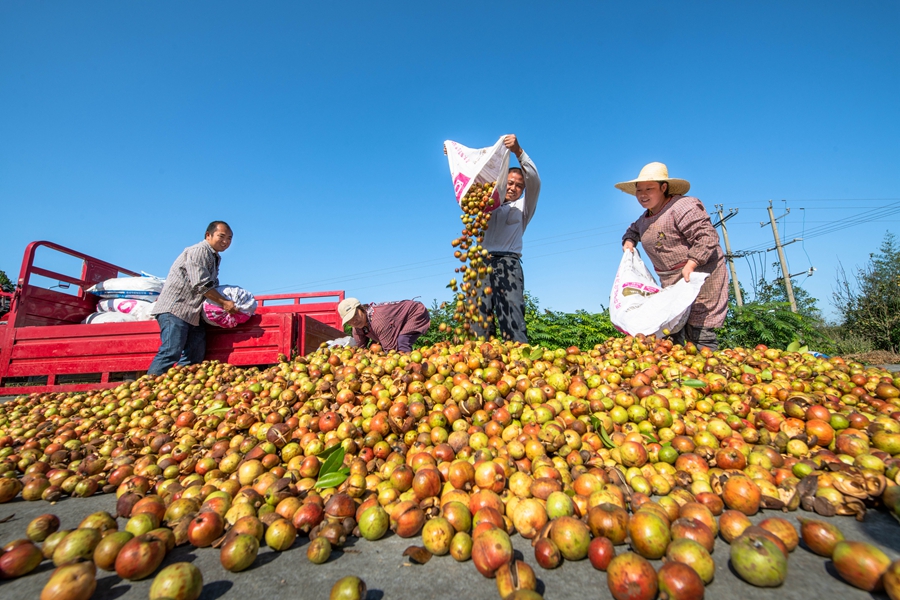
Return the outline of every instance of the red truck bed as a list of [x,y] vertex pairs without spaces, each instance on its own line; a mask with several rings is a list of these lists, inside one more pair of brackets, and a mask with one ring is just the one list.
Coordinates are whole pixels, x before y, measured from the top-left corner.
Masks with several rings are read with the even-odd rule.
[[[0,395],[40,392],[75,391],[115,386],[124,378],[146,371],[159,347],[159,329],[156,321],[96,324],[81,324],[82,320],[96,309],[97,297],[83,292],[97,282],[120,276],[136,276],[140,274],[49,242],[38,241],[27,246],[9,314],[0,317]],[[337,305],[344,297],[344,291],[320,292],[256,296],[259,303],[257,314],[245,323],[232,329],[208,328],[206,358],[243,366],[274,364],[279,355],[306,354],[313,351],[323,342],[343,335]],[[82,260],[81,276],[71,276],[35,265],[37,250],[43,249]],[[40,276],[49,280],[75,287],[75,293],[67,293],[41,286],[32,276]]]

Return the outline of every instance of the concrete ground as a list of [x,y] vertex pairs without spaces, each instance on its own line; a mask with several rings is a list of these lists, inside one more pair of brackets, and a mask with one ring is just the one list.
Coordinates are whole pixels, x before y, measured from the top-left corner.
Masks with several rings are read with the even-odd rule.
[[[309,539],[299,537],[292,548],[279,554],[263,546],[255,563],[249,570],[233,575],[220,566],[218,550],[207,548],[177,547],[167,556],[163,565],[184,561],[192,562],[201,569],[204,581],[202,600],[235,599],[327,598],[334,582],[345,575],[356,575],[368,583],[368,600],[393,599],[422,599],[499,598],[495,582],[481,576],[471,562],[458,563],[449,556],[433,557],[426,565],[410,565],[402,553],[409,545],[421,545],[421,538],[403,539],[391,534],[378,542],[357,540],[343,552],[334,552],[328,562],[318,566],[307,561],[305,549]],[[790,555],[787,581],[782,587],[771,589],[755,588],[741,581],[729,568],[729,545],[719,539],[713,554],[716,565],[716,576],[705,592],[708,599],[736,600],[813,598],[842,600],[884,598],[852,587],[842,581],[830,563],[800,546]],[[588,561],[567,562],[555,570],[544,570],[536,565],[530,542],[517,535],[512,537],[515,548],[535,571],[539,580],[539,589],[547,599],[610,599],[605,573],[593,569]],[[114,511],[115,495],[102,495],[84,499],[68,498],[54,505],[43,502],[26,502],[20,499],[0,506],[0,519],[15,515],[0,526],[0,545],[23,537],[30,519],[45,513],[54,513],[62,520],[62,528],[75,528],[84,517],[96,511]],[[849,517],[835,517],[828,520],[840,528],[847,539],[870,542],[878,545],[893,559],[900,558],[900,524],[883,511],[870,511],[862,524]],[[114,574],[100,571],[98,575],[98,586],[93,598],[100,600],[134,600],[147,598],[152,578],[135,582],[124,581]],[[0,599],[11,600],[38,598],[53,569],[51,561],[44,561],[35,572],[18,579],[0,582]],[[801,511],[783,515],[796,525],[798,516],[823,518]],[[769,512],[753,517],[754,523],[776,513]],[[617,552],[624,552],[627,546],[619,546]]]

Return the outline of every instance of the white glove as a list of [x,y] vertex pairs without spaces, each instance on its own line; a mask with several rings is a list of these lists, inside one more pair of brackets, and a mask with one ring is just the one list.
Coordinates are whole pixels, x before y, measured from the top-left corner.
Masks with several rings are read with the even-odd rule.
[[355,347],[357,346],[356,340],[351,336],[347,336],[331,340],[326,342],[327,347],[332,348],[336,346]]

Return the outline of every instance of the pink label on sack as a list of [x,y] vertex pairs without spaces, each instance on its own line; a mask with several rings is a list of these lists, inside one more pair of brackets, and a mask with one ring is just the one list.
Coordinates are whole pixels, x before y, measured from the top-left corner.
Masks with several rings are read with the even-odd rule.
[[458,173],[454,179],[454,187],[456,198],[458,202],[462,199],[463,191],[468,184],[471,179],[462,173]]
[[213,323],[224,328],[233,328],[249,320],[251,315],[239,312],[230,314],[220,307],[209,303],[205,303],[203,308],[207,318]]
[[137,300],[123,300],[118,303],[117,308],[117,312],[124,313],[129,313],[133,310],[137,303]]

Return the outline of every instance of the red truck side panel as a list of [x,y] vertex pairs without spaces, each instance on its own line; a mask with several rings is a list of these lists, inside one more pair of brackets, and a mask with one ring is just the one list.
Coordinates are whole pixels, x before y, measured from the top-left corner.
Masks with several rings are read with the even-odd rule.
[[111,369],[105,368],[84,368],[101,366],[111,367],[115,363],[124,367],[122,371],[145,369],[144,357],[149,353],[152,359],[159,346],[159,328],[155,321],[130,323],[118,323],[91,325],[65,325],[18,328],[13,329],[14,341],[9,363],[8,376],[32,375],[36,369],[41,369],[44,374],[65,374],[106,371]]
[[[100,260],[90,256],[47,241],[35,241],[26,247],[9,317],[9,326],[16,327],[41,326],[74,323],[79,323],[95,309],[96,298],[84,292],[97,282],[122,275],[129,276],[140,276],[139,273]],[[42,248],[83,260],[80,278],[44,269],[35,264],[36,252]],[[77,287],[77,295],[63,293],[53,290],[40,287],[31,283],[31,275],[39,275],[49,279],[67,283]]]
[[[337,311],[337,303],[344,299],[344,291],[332,291],[330,292],[298,293],[288,294],[265,295],[256,297],[259,303],[258,312],[300,312],[336,329],[343,331],[341,319]],[[321,300],[330,296],[332,300],[325,302]],[[283,303],[289,299],[292,303]]]
[[300,321],[300,338],[303,342],[303,346],[305,350],[304,354],[311,353],[324,342],[344,336],[344,332],[322,322],[317,318],[312,315],[302,314]]
[[[0,323],[0,395],[55,391],[79,391],[119,385],[109,379],[112,373],[145,372],[159,348],[159,329],[156,321],[84,325],[80,322],[96,308],[97,298],[83,291],[97,282],[122,275],[137,276],[134,272],[49,242],[34,242],[27,247],[10,313]],[[336,305],[345,297],[343,291],[316,292],[257,296],[259,306],[257,314],[245,323],[233,329],[207,328],[207,359],[245,366],[273,364],[282,355],[306,354],[313,351],[323,342],[344,335]],[[38,267],[34,263],[36,250],[41,246],[83,260],[80,279]],[[77,294],[68,294],[31,284],[31,275],[38,275],[77,286]],[[46,377],[48,382],[4,388],[5,378]],[[86,374],[99,379],[98,383],[60,383],[59,378]]]
[[69,324],[80,324],[86,316],[94,312],[97,301],[96,297],[88,296],[84,298],[33,286],[28,286],[23,293],[18,296],[17,311],[15,317],[15,327],[38,327]]

